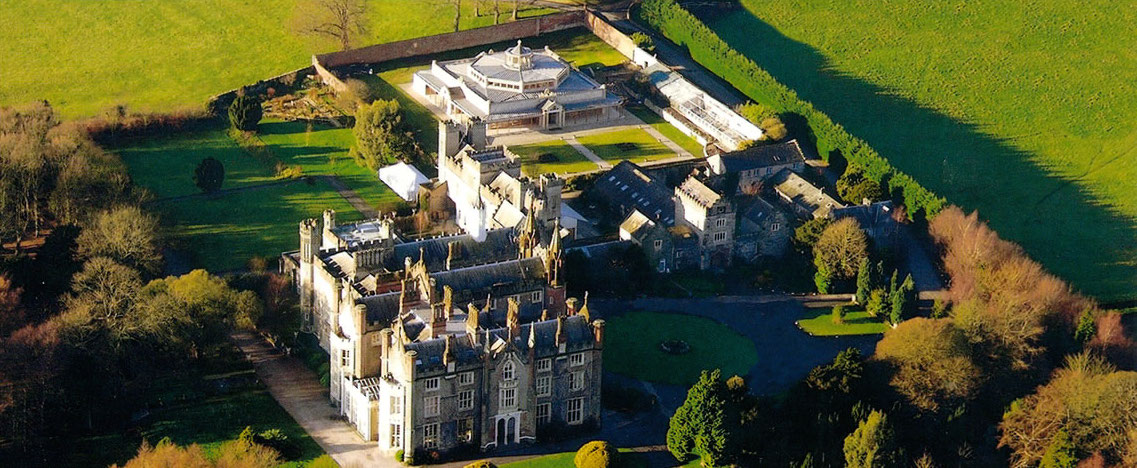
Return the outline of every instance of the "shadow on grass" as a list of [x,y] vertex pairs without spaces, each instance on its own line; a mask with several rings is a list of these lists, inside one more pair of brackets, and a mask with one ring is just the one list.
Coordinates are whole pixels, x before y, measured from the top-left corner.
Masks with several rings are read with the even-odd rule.
[[1033,155],[1014,148],[1009,142],[987,134],[976,124],[960,121],[876,85],[836,70],[820,52],[808,45],[789,38],[744,9],[725,15],[708,11],[696,11],[722,38],[857,136],[863,138],[900,170],[909,174],[925,186],[967,210],[978,210],[1003,237],[1016,242],[1049,270],[1072,283],[1075,287],[1104,301],[1133,299],[1137,272],[1137,222],[1115,213],[1076,182],[1051,173],[1033,161]]

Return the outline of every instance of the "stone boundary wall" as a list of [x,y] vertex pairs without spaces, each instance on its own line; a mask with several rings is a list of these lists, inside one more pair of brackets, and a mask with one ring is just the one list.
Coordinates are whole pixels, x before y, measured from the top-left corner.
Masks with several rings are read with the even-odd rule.
[[214,115],[224,115],[229,105],[242,90],[252,95],[264,94],[268,88],[275,88],[279,91],[287,91],[299,86],[303,82],[304,77],[313,73],[313,67],[304,67],[299,69],[287,72],[268,78],[260,80],[252,84],[239,87],[213,96],[208,99],[206,106],[207,112]]
[[335,93],[339,93],[347,90],[347,84],[321,64],[317,56],[313,56],[312,61],[312,67],[317,75],[324,84],[332,88]]
[[563,30],[587,25],[583,10],[546,15],[484,27],[376,45],[345,51],[316,55],[313,62],[316,66],[324,68],[324,73],[333,68],[353,64],[376,63],[416,56],[432,54],[453,50],[536,36],[545,33]]

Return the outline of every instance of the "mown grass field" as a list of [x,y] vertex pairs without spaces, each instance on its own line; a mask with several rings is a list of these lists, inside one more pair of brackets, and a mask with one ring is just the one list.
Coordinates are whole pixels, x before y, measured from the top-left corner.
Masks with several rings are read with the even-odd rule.
[[627,110],[641,120],[650,125],[666,137],[696,157],[703,157],[703,146],[697,141],[684,133],[676,127],[665,120],[660,116],[646,107],[633,105],[627,107]]
[[274,258],[282,252],[298,249],[298,223],[303,219],[317,217],[326,209],[335,209],[338,223],[359,220],[362,216],[327,183],[314,178],[311,182],[300,180],[278,185],[258,187],[214,197],[204,197],[157,203],[158,208],[169,225],[168,231],[175,248],[190,253],[190,266],[205,268],[213,272],[220,272],[244,267],[249,259],[255,256]]
[[369,205],[389,211],[402,200],[379,180],[376,173],[358,164],[349,156],[348,152],[355,139],[351,128],[337,128],[319,123],[311,124],[293,121],[266,120],[259,126],[258,135],[272,153],[286,165],[301,165],[305,175],[334,175],[364,199]]
[[[0,106],[49,99],[65,117],[93,116],[121,104],[138,111],[162,111],[202,107],[209,96],[310,64],[311,54],[335,50],[336,46],[327,41],[296,36],[291,27],[295,0],[185,0],[176,2],[144,1],[29,0],[0,2],[0,16],[8,27],[0,28],[0,70],[5,70],[0,85]],[[362,46],[452,31],[453,7],[437,1],[369,0],[370,34],[356,42]],[[475,17],[473,2],[463,2],[462,29],[491,25],[494,17],[486,11]],[[552,11],[547,9],[525,9],[522,18]]]
[[[757,351],[753,343],[728,326],[707,318],[681,314],[638,311],[633,311],[607,320],[607,336],[604,351],[605,370],[639,379],[687,387],[697,380],[702,370],[721,369],[724,376],[746,376],[758,359]],[[685,354],[674,355],[664,352],[659,345],[666,340],[682,340],[689,344],[690,350]]]
[[1137,37],[1133,33],[1137,12],[1129,2],[1022,2],[1011,0],[976,2],[742,0],[745,8],[732,12],[704,10],[699,15],[728,42],[853,133],[865,139],[896,166],[953,203],[979,211],[1003,237],[1020,243],[1033,257],[1083,291],[1105,300],[1137,298],[1137,143]]
[[831,309],[806,309],[804,318],[796,322],[801,329],[812,336],[838,336],[880,334],[884,333],[888,326],[882,318],[871,317],[868,313],[862,310],[848,309],[842,323],[838,324],[833,322]]
[[[584,172],[598,169],[598,166],[563,140],[555,139],[536,143],[509,147],[509,150],[519,155],[522,162],[522,171],[527,175],[534,177],[546,173],[555,173],[560,174]],[[548,154],[554,157],[556,161],[544,162],[539,162],[538,157]]]
[[138,141],[126,147],[111,149],[119,154],[127,166],[129,174],[137,185],[147,188],[158,198],[162,198],[200,193],[200,189],[193,184],[194,169],[204,158],[211,157],[220,161],[225,169],[225,177],[222,188],[227,189],[265,183],[273,180],[273,170],[244,151],[228,136],[224,127],[219,125],[215,128],[181,133],[160,138],[152,138]]
[[602,159],[614,164],[624,160],[640,163],[675,157],[675,153],[662,143],[644,130],[639,128],[631,128],[588,135],[577,138],[577,141],[591,150]]

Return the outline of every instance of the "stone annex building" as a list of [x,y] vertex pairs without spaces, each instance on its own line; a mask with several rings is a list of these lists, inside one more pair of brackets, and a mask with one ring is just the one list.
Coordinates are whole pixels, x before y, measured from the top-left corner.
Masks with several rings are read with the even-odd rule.
[[554,128],[607,120],[617,116],[621,99],[608,93],[605,87],[575,68],[547,47],[536,51],[524,46],[518,41],[517,45],[504,51],[489,50],[471,58],[432,63],[430,69],[417,72],[413,76],[412,90],[443,109],[451,119],[462,121],[477,119],[487,122],[492,128],[515,127]]
[[599,426],[604,321],[591,320],[587,305],[565,297],[561,268],[563,230],[555,217],[545,224],[535,209],[528,211],[519,226],[488,231],[481,242],[466,234],[411,241],[402,240],[387,218],[337,226],[334,211],[325,211],[322,222],[312,219],[300,222],[300,250],[283,254],[282,269],[294,277],[306,325],[331,356],[330,397],[357,432],[387,455],[402,450],[406,457],[419,460],[455,450],[489,450],[520,443],[539,441],[547,432]]

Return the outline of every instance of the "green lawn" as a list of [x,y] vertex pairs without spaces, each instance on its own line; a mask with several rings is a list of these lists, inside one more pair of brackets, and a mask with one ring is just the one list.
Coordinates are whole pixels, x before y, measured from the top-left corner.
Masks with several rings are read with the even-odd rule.
[[224,128],[219,128],[177,134],[166,137],[148,139],[126,147],[114,149],[128,166],[128,172],[136,184],[150,190],[159,198],[200,193],[200,189],[193,184],[193,172],[199,162],[209,156],[222,162],[225,169],[224,189],[264,183],[272,180],[273,170],[244,152],[227,134]]
[[812,336],[834,336],[880,334],[885,332],[888,326],[883,319],[870,317],[867,312],[860,310],[850,310],[846,313],[843,324],[835,324],[832,319],[832,309],[805,309],[805,318],[796,322],[801,329]]
[[854,134],[865,139],[900,169],[953,203],[979,211],[1003,237],[1020,243],[1032,257],[1082,290],[1106,301],[1137,296],[1137,163],[1137,46],[1132,39],[1137,10],[1132,3],[1105,0],[1032,2],[1005,0],[970,2],[743,0],[744,10],[706,10],[702,17],[727,41]]
[[167,223],[175,248],[189,253],[191,265],[217,272],[240,268],[253,256],[273,258],[282,252],[298,249],[298,223],[304,219],[319,216],[324,209],[334,209],[337,213],[337,221],[359,220],[362,216],[324,181],[296,181],[291,183],[241,191],[214,198],[197,198],[159,203],[158,207]]
[[[629,160],[636,163],[640,163],[675,157],[677,155],[645,131],[639,128],[631,128],[579,137],[577,141],[590,149],[602,159],[613,164],[623,160]],[[631,149],[620,148],[624,144],[631,144]]]
[[[151,385],[151,390],[144,395],[151,413],[130,431],[107,429],[102,433],[70,439],[64,442],[67,447],[54,453],[61,459],[51,461],[54,466],[106,466],[113,463],[122,463],[134,456],[143,440],[153,444],[165,437],[180,445],[199,444],[208,456],[214,456],[223,443],[235,439],[247,425],[257,432],[275,428],[281,430],[295,443],[298,450],[297,457],[282,466],[290,468],[301,468],[325,453],[319,446],[273,398],[259,382],[245,380],[254,377],[248,363],[242,360],[226,364],[226,370],[207,375],[197,370],[181,371],[176,375],[163,377]],[[218,379],[237,375],[237,380],[230,380],[231,389],[221,390],[213,383]]]
[[638,118],[649,124],[662,134],[696,157],[702,157],[704,154],[702,145],[693,138],[684,133],[676,127],[665,120],[660,116],[646,107],[642,106],[628,106],[627,109]]
[[377,174],[358,164],[347,154],[354,141],[354,136],[351,128],[337,128],[319,123],[313,124],[275,120],[266,120],[259,125],[258,134],[269,150],[286,165],[301,165],[305,175],[335,175],[372,206],[385,207],[385,212],[401,200],[393,191],[378,179]]
[[[713,320],[695,316],[671,313],[634,311],[614,317],[607,321],[607,337],[604,350],[605,370],[644,380],[664,383],[686,387],[696,381],[701,371],[720,368],[724,376],[740,375],[744,377],[758,360],[756,348],[752,342],[729,327]],[[668,340],[683,340],[689,344],[690,350],[687,354],[673,355],[662,351],[659,344]]]
[[[202,107],[209,96],[310,64],[311,54],[336,50],[330,41],[297,36],[290,30],[296,0],[184,0],[176,2],[148,1],[25,0],[0,2],[0,16],[9,27],[0,28],[0,70],[4,70],[4,79],[0,81],[0,106],[47,99],[66,117],[97,115],[121,103],[140,112]],[[368,0],[370,33],[356,42],[361,45],[393,41],[452,31],[454,9],[445,3],[396,0]],[[474,2],[463,2],[462,29],[493,24],[493,14],[474,15]],[[526,8],[522,18],[553,11]]]
[[[546,173],[555,173],[563,175],[569,173],[585,172],[597,169],[599,167],[563,140],[557,139],[537,143],[517,146],[510,146],[509,150],[520,156],[522,161],[522,171],[529,176],[535,176]],[[543,154],[549,154],[557,158],[555,162],[538,163],[538,157]]]

